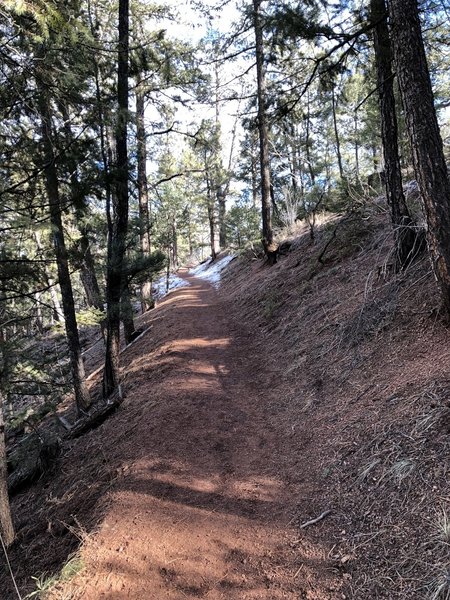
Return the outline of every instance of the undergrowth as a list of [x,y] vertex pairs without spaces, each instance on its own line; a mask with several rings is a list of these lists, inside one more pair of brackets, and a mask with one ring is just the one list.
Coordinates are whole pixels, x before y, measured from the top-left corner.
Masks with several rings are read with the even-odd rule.
[[[29,600],[34,599],[45,600],[49,593],[54,591],[58,584],[65,583],[67,582],[84,569],[84,563],[78,552],[76,553],[69,558],[58,574],[50,576],[45,573],[38,577],[32,577],[36,587],[34,591],[25,596],[24,600]],[[59,596],[59,600],[70,600],[71,596],[64,595],[66,596]]]

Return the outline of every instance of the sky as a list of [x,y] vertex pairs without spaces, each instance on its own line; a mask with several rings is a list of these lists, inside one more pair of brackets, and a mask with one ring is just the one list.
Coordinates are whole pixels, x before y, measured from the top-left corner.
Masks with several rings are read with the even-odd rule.
[[[194,45],[198,43],[212,31],[222,34],[229,32],[233,22],[237,21],[240,15],[236,0],[231,0],[223,4],[220,11],[215,10],[216,2],[209,0],[205,2],[206,10],[202,10],[193,2],[180,4],[178,0],[165,0],[177,16],[176,22],[167,20],[167,37],[189,41]],[[220,102],[219,118],[221,123],[223,154],[224,165],[228,167],[232,141],[232,132],[236,122],[236,114],[243,109],[243,103],[240,104],[236,101]],[[213,106],[193,102],[191,109],[178,104],[175,119],[180,122],[179,128],[186,130],[194,122],[198,123],[204,118],[215,118],[215,110]],[[225,83],[233,79],[238,69],[243,67],[235,62],[226,62],[220,66],[220,81]],[[244,133],[239,123],[234,147],[234,156],[236,157],[239,150],[239,140]],[[158,119],[157,113],[149,106],[146,117],[149,121]],[[213,65],[205,65],[205,69],[213,73]],[[183,146],[181,142],[175,146],[181,154]]]

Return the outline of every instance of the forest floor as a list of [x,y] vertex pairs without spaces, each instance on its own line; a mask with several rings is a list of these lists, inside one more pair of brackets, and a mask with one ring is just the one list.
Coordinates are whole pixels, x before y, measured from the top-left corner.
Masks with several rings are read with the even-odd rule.
[[[55,470],[12,499],[18,538],[9,555],[21,591],[43,590],[41,596],[53,600],[153,600],[195,598],[248,600],[307,599],[444,599],[449,592],[450,492],[448,481],[450,430],[449,330],[438,314],[438,298],[427,257],[420,257],[406,273],[396,274],[389,270],[392,242],[384,212],[361,212],[349,219],[329,222],[317,230],[315,241],[301,231],[275,267],[267,267],[250,252],[230,264],[219,292],[206,281],[182,272],[190,285],[172,293],[141,319],[140,327],[150,329],[121,355],[127,399],[115,414],[95,430],[65,445]],[[0,600],[16,598],[7,573],[0,561]],[[99,384],[99,373],[90,379],[93,389]]]

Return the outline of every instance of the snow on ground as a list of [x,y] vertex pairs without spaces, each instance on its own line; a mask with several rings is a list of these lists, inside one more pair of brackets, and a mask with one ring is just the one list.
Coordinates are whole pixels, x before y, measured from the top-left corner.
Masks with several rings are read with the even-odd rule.
[[234,255],[228,255],[218,260],[214,261],[210,258],[205,262],[190,270],[191,274],[208,281],[216,288],[220,288],[221,273],[223,270],[235,257]]
[[153,297],[158,300],[164,297],[167,293],[176,289],[190,285],[187,281],[181,278],[174,274],[170,274],[169,279],[169,288],[167,291],[167,275],[162,276],[152,284]]

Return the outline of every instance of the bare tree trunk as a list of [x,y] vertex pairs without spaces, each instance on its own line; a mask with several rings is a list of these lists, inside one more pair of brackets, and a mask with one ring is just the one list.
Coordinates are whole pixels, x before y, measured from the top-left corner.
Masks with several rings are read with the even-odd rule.
[[218,62],[215,62],[215,129],[214,152],[214,181],[215,193],[218,211],[219,239],[219,247],[222,251],[226,246],[226,224],[225,220],[226,214],[226,183],[224,180],[223,167],[221,155],[220,114],[220,104],[219,89],[220,83],[219,79]]
[[413,159],[416,176],[425,206],[428,228],[428,242],[434,269],[440,288],[445,309],[450,315],[450,181],[443,150],[443,145],[436,114],[429,71],[423,41],[417,0],[390,0],[389,5],[390,21],[392,29],[391,36],[398,80],[405,113],[407,128],[413,154]]
[[41,305],[41,293],[36,291],[35,296],[36,320],[36,324],[38,331],[42,334],[44,330],[44,322]]
[[129,285],[128,283],[124,283],[123,290],[121,300],[121,318],[123,325],[125,342],[128,346],[136,337],[136,333],[133,316],[133,307],[131,301],[131,295]]
[[3,396],[0,389],[0,532],[4,543],[7,548],[14,541],[15,535],[12,520],[8,494],[6,445],[5,440],[5,427],[3,407]]
[[89,392],[86,384],[84,366],[82,356],[75,311],[75,307],[67,253],[64,236],[61,213],[61,206],[53,143],[54,138],[52,129],[51,110],[46,90],[41,87],[38,99],[42,128],[42,141],[45,163],[44,173],[46,190],[50,207],[50,220],[52,228],[52,234],[57,265],[59,283],[61,291],[66,333],[76,402],[78,410],[86,410],[91,403]]
[[413,224],[404,198],[400,161],[398,147],[398,131],[393,83],[392,57],[387,19],[387,12],[385,0],[371,0],[371,20],[375,24],[374,34],[375,59],[376,63],[382,138],[386,180],[386,196],[390,209],[396,248],[396,259],[397,267],[403,268],[411,261],[416,240],[415,231],[411,228]]
[[309,91],[307,97],[307,112],[305,122],[306,120],[306,130],[305,149],[307,162],[308,166],[308,170],[310,175],[311,186],[315,186],[315,175],[313,167],[313,162],[311,156],[311,137],[310,133],[311,123],[310,106]]
[[251,160],[251,169],[252,191],[252,205],[256,210],[258,203],[258,196],[257,173],[257,158],[252,151]]
[[191,216],[190,211],[188,206],[186,210],[187,214],[187,229],[188,241],[189,253],[189,257],[192,257],[193,253],[193,246],[192,233]]
[[90,245],[87,235],[81,234],[80,243],[80,248],[82,257],[80,277],[86,296],[87,304],[103,312],[103,303],[97,278],[95,268],[94,260],[91,252]]
[[226,196],[222,187],[223,186],[218,186],[217,193],[218,214],[219,226],[219,246],[221,250],[225,249],[227,244],[226,227]]
[[337,105],[333,86],[331,90],[332,108],[332,112],[334,133],[335,137],[336,149],[338,164],[339,172],[341,180],[344,180],[345,175],[344,174],[341,149],[340,139],[338,126],[337,119]]
[[[215,228],[214,202],[212,192],[210,179],[207,172],[206,176],[207,190],[207,208],[209,228],[209,235],[210,241],[211,255],[213,262],[216,258],[216,251]],[[205,159],[205,165],[206,163],[206,157]]]
[[356,109],[354,112],[354,141],[355,163],[355,169],[356,179],[359,183],[360,179],[360,175],[359,152],[359,129],[358,116],[358,112]]
[[[103,166],[105,194],[106,196],[106,208],[107,218],[110,219],[111,213],[110,209],[112,193],[111,188],[111,183],[110,162],[108,156],[108,152],[107,135],[105,121],[105,113],[101,90],[101,74],[98,61],[94,59],[94,64],[95,90],[97,114],[100,137],[100,149]],[[92,12],[91,0],[88,0],[88,11],[91,34],[94,39],[98,40],[98,36],[97,32],[98,22],[97,16],[95,14],[95,21]],[[110,229],[110,224],[108,221],[108,229]]]
[[117,155],[116,170],[116,197],[113,208],[113,218],[108,218],[108,247],[106,293],[107,309],[107,334],[105,363],[103,379],[103,395],[106,399],[119,387],[120,350],[120,304],[122,292],[122,271],[124,259],[128,221],[128,186],[129,172],[127,142],[128,106],[129,7],[129,0],[119,0],[119,33],[118,56],[118,85],[117,89],[118,111],[116,130],[116,151]]
[[[145,122],[145,98],[143,86],[140,73],[136,76],[136,130],[137,152],[137,182],[139,201],[140,237],[141,250],[144,257],[148,257],[151,249],[150,228],[150,218],[147,175],[146,170],[147,156]],[[141,286],[141,307],[143,313],[154,306],[151,294],[151,279],[146,279]]]
[[271,188],[268,131],[266,108],[266,82],[264,60],[263,31],[261,15],[261,0],[253,0],[254,14],[254,25],[256,49],[257,86],[258,108],[258,125],[260,144],[261,195],[262,203],[262,229],[263,237],[262,241],[268,264],[272,265],[276,263],[278,247],[273,238],[270,189]]
[[178,234],[176,217],[174,216],[173,215],[172,225],[171,223],[172,233],[172,248],[173,262],[173,266],[176,270],[177,269],[179,265],[178,260]]

